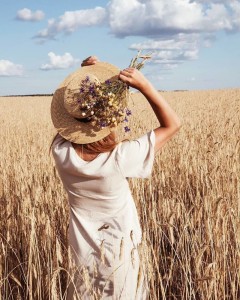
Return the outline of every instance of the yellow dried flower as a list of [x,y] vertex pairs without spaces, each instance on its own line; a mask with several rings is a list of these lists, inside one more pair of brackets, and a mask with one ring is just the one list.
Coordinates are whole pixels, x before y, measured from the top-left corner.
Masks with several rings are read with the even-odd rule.
[[[117,126],[121,122],[128,122],[128,118],[131,113],[131,111],[127,108],[126,95],[128,89],[128,85],[119,80],[106,80],[105,82],[101,83],[95,79],[92,83],[87,75],[86,79],[81,81],[80,86],[80,96],[78,99],[79,106],[83,117],[90,116],[90,122],[94,125],[98,126],[99,128],[103,128],[109,126],[113,127]],[[140,56],[140,51],[137,56],[133,58],[129,66],[138,69],[142,68],[146,60],[150,59],[150,55]],[[126,133],[130,130],[128,126],[123,127]],[[142,61],[138,62],[140,58]]]

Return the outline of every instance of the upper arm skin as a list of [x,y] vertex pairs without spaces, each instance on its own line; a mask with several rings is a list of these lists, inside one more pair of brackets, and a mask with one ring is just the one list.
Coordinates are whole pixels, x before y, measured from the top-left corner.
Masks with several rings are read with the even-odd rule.
[[173,128],[165,127],[161,127],[154,129],[155,135],[155,153],[160,150],[161,147],[168,141],[178,132],[181,127],[180,125],[179,127]]

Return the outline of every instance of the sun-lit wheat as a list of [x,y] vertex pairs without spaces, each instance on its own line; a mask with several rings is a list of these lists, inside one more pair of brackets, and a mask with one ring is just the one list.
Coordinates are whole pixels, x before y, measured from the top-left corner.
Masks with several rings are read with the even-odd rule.
[[[240,177],[240,108],[240,89],[231,90],[166,92],[162,93],[180,117],[182,124],[181,130],[157,153],[151,179],[131,179],[130,183],[140,216],[144,238],[140,253],[147,261],[145,273],[148,277],[150,294],[149,299],[240,299]],[[0,137],[1,141],[0,162],[0,299],[66,299],[66,287],[71,283],[67,237],[68,225],[68,205],[66,195],[56,172],[49,148],[55,132],[50,119],[50,109],[51,97],[0,97]],[[132,95],[131,108],[133,115],[130,122],[131,136],[136,137],[156,126],[157,121],[146,100],[138,92]]]

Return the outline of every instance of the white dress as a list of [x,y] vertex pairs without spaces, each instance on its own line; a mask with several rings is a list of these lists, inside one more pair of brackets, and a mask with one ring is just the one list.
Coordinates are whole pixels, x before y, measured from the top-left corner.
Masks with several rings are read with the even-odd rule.
[[81,159],[76,152],[71,143],[58,135],[54,141],[52,151],[59,175],[68,194],[70,218],[68,234],[72,265],[70,272],[73,282],[69,285],[67,299],[126,299],[130,300],[147,298],[147,291],[144,285],[144,277],[141,271],[141,263],[138,249],[141,242],[141,229],[135,204],[130,191],[127,177],[147,178],[151,173],[154,157],[155,134],[152,130],[138,139],[130,141],[125,141],[117,145],[113,152],[102,153],[93,160],[88,162]]

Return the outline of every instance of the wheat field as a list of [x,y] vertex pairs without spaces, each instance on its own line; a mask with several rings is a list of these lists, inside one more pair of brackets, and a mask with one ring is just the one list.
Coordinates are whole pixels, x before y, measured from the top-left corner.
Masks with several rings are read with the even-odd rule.
[[[181,118],[182,128],[160,151],[156,156],[152,176],[148,179],[132,179],[130,183],[141,221],[146,251],[148,280],[151,293],[148,299],[240,299],[240,134],[240,88],[226,90],[162,92],[162,94]],[[67,286],[70,279],[68,273],[67,232],[68,228],[68,205],[66,195],[56,172],[49,148],[55,132],[50,119],[50,111],[51,97],[0,97],[0,137],[1,141],[0,164],[0,299],[42,299],[65,299]],[[139,93],[134,93],[130,104],[133,114],[130,126],[132,138],[139,136],[157,126],[157,121],[147,102]]]

